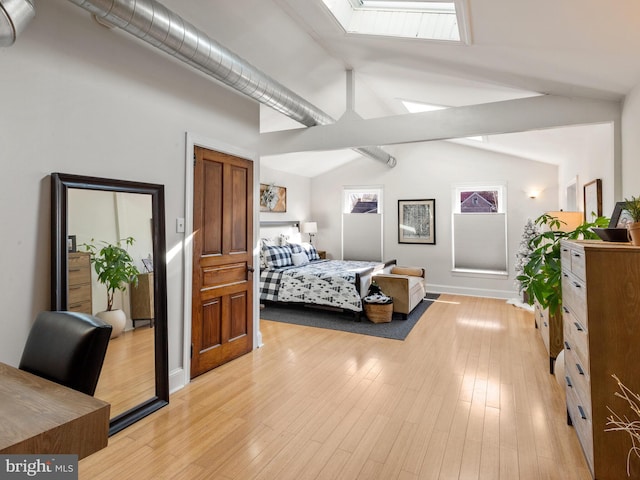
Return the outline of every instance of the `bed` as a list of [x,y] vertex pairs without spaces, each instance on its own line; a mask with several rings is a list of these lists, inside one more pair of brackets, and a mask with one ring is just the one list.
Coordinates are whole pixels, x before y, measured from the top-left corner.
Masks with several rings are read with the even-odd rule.
[[314,306],[330,307],[355,313],[357,318],[363,309],[362,297],[366,295],[373,275],[380,273],[388,273],[396,262],[333,260],[321,259],[313,245],[302,242],[294,235],[280,235],[275,238],[261,238],[260,302],[273,302]]

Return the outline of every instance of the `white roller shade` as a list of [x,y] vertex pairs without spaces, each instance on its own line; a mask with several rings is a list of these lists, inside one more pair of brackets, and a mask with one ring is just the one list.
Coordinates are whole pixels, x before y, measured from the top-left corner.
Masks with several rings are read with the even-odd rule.
[[343,214],[343,259],[349,260],[376,261],[382,261],[383,250],[382,239],[382,214]]
[[453,213],[454,259],[454,269],[461,270],[477,270],[491,272],[507,273],[507,250],[506,213],[477,213],[473,214],[467,213]]

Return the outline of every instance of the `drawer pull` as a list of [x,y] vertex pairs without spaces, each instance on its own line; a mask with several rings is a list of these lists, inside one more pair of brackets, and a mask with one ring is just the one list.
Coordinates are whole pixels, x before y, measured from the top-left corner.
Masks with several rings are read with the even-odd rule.
[[569,313],[569,311],[564,305],[562,308],[565,313]]
[[544,323],[543,321],[544,327],[548,327],[548,325],[546,321]]
[[581,285],[575,282],[573,282],[573,285],[577,288],[581,288]]
[[67,307],[70,309],[80,307],[82,304],[82,302],[79,302],[81,303],[72,304]]
[[582,419],[585,420],[587,419],[586,413],[582,407],[583,406],[578,405],[578,409],[580,413]]
[[580,375],[584,375],[584,372],[581,366],[581,365],[576,363],[576,367]]
[[574,256],[578,258],[582,257],[581,256],[581,254],[577,253],[573,253],[573,257]]
[[68,290],[78,290],[82,288],[81,286],[70,286],[69,285]]
[[80,268],[69,268],[68,271],[71,272],[78,272],[84,270]]
[[571,382],[571,380],[569,376],[567,376],[565,377],[567,385],[569,388],[573,388],[573,386]]
[[570,344],[566,341],[564,341],[565,348],[568,350],[571,350]]
[[582,327],[578,322],[574,322],[575,328],[576,326],[577,331],[581,332],[584,331]]

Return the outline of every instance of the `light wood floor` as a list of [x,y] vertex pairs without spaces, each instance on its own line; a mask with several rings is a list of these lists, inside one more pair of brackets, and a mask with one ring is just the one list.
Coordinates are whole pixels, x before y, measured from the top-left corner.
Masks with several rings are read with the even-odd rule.
[[143,326],[123,332],[120,336],[110,339],[103,366],[94,396],[111,404],[110,414],[112,418],[147,400],[155,395],[154,329]]
[[265,479],[403,479],[548,479],[579,480],[591,478],[574,431],[567,424],[562,390],[548,371],[548,361],[531,314],[499,300],[443,295],[428,310],[404,342],[267,321],[261,322],[265,346],[200,377],[171,397],[171,404],[111,438],[107,448],[79,462],[80,479],[186,479]]

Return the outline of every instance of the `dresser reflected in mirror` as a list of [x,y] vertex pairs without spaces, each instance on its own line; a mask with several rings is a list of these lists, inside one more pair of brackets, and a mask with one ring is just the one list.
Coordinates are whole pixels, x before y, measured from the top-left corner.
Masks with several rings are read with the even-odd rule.
[[115,290],[112,310],[121,309],[127,319],[110,341],[99,382],[94,396],[111,404],[110,435],[118,431],[168,403],[168,368],[167,353],[165,239],[163,185],[54,173],[52,177],[52,309],[86,312],[94,315],[107,309],[107,289],[99,280],[86,247],[90,243],[99,249],[107,243],[114,244],[127,238],[134,238],[131,244],[121,243],[130,255],[138,272],[136,285],[128,285],[122,290]]

